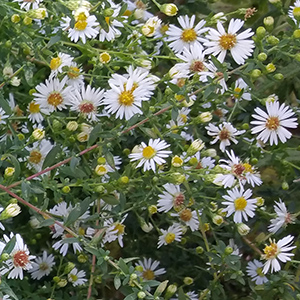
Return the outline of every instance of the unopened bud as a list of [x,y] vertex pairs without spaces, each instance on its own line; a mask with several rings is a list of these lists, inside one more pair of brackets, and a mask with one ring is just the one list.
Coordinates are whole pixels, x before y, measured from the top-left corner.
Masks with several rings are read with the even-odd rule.
[[173,4],[167,3],[169,4],[165,4],[161,5],[160,10],[162,12],[168,16],[175,16],[177,14],[178,10],[177,6],[174,4]]
[[233,250],[233,248],[229,246],[228,245],[225,249],[224,253],[227,255],[228,255],[232,254]]
[[269,32],[272,31],[274,24],[274,18],[271,16],[267,16],[269,17],[265,17],[263,21],[264,24],[266,28]]
[[9,218],[17,216],[21,211],[21,209],[19,205],[15,203],[10,203],[4,210],[0,215],[0,220],[5,220]]
[[72,189],[68,186],[64,186],[62,189],[62,192],[66,194],[70,192],[71,190]]
[[78,123],[75,121],[70,121],[69,123],[68,121],[67,127],[66,125],[67,130],[72,131],[76,131],[78,127]]
[[183,161],[180,157],[176,155],[177,156],[173,157],[171,162],[172,164],[172,166],[177,167],[181,167],[183,165]]
[[12,177],[13,176],[15,172],[15,168],[11,167],[8,167],[6,168],[4,173],[5,177]]
[[179,185],[183,183],[186,179],[185,175],[177,172],[172,174],[171,175],[170,181],[174,184]]
[[166,291],[165,295],[165,299],[169,299],[170,298],[174,295],[177,290],[177,286],[173,284],[171,285],[169,285]]
[[256,69],[252,70],[252,71],[250,75],[253,80],[254,80],[260,77],[261,75],[261,71],[259,69]]
[[193,141],[189,148],[188,147],[187,154],[188,156],[192,156],[204,148],[205,144],[204,143],[201,139],[195,139],[197,140]]
[[215,215],[212,220],[215,225],[220,226],[224,221],[223,217],[220,215]]
[[110,62],[111,58],[110,54],[106,52],[104,52],[99,55],[99,59],[101,63],[106,64]]
[[275,65],[273,63],[269,63],[266,67],[267,72],[270,73],[274,72],[276,69]]
[[151,205],[148,207],[148,211],[150,215],[152,215],[156,213],[157,213],[157,206],[155,205]]
[[266,40],[268,44],[272,45],[273,46],[277,45],[279,43],[279,39],[277,37],[273,36],[268,36]]
[[300,29],[296,29],[293,33],[293,37],[297,39],[299,39],[300,37]]
[[258,58],[258,60],[263,62],[264,61],[266,60],[268,56],[267,55],[266,53],[262,52],[263,53],[259,53]]
[[28,25],[32,24],[32,18],[31,18],[27,16],[25,16],[25,18],[23,20],[24,25]]
[[261,40],[262,39],[264,38],[266,34],[266,30],[263,26],[259,26],[256,30],[256,34],[257,38]]
[[237,226],[238,231],[241,236],[247,235],[250,231],[250,227],[243,223],[238,223]]
[[190,277],[185,277],[183,280],[183,281],[185,285],[189,285],[193,284],[194,280]]
[[13,14],[11,17],[11,21],[14,23],[19,23],[21,19],[20,15],[16,14]]
[[209,112],[204,112],[202,113],[196,118],[199,123],[206,123],[211,121],[212,119],[212,114]]
[[289,184],[285,181],[283,182],[282,183],[282,189],[284,190],[288,190],[289,188]]
[[140,290],[137,294],[137,297],[140,299],[142,299],[146,297],[146,296],[145,292],[141,291]]
[[264,200],[262,197],[257,197],[256,200],[257,200],[256,205],[259,207],[263,206],[265,201]]
[[68,262],[64,270],[64,273],[68,274],[69,273],[75,268],[75,264],[71,262]]
[[65,287],[67,285],[68,281],[65,279],[60,279],[60,280],[57,284],[57,286],[61,287]]
[[204,251],[203,247],[199,246],[196,248],[197,255],[198,254],[202,254]]
[[273,76],[274,78],[275,79],[279,81],[284,79],[284,75],[282,73],[278,73]]
[[44,138],[45,136],[45,131],[43,129],[37,128],[33,131],[32,135],[35,140],[40,140]]

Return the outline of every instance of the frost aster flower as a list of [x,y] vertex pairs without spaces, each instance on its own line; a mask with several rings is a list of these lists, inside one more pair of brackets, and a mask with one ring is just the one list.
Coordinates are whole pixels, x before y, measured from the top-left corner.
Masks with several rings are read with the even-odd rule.
[[266,274],[269,270],[271,267],[271,273],[280,271],[281,267],[278,260],[285,263],[285,262],[290,261],[292,256],[295,254],[291,253],[287,253],[290,251],[295,248],[297,247],[295,246],[291,246],[292,240],[293,242],[294,237],[290,235],[289,235],[281,239],[276,243],[275,240],[270,240],[270,245],[267,245],[264,249],[264,255],[261,255],[263,259],[267,260],[264,265],[263,269],[263,273]]
[[173,152],[169,151],[163,150],[171,145],[167,144],[165,141],[161,141],[158,137],[158,139],[150,139],[148,145],[143,142],[141,144],[138,151],[134,153],[129,154],[129,159],[130,157],[131,161],[135,161],[139,160],[139,162],[137,166],[137,168],[142,166],[143,164],[143,170],[145,171],[150,170],[152,169],[155,173],[156,167],[155,163],[156,164],[160,165],[166,162],[163,158],[167,157]]
[[211,28],[206,38],[210,40],[204,43],[204,45],[209,48],[205,50],[204,54],[211,54],[215,56],[218,55],[217,58],[220,62],[223,62],[228,51],[230,51],[232,56],[236,63],[240,65],[244,64],[245,60],[252,54],[254,46],[254,41],[246,39],[250,37],[254,34],[250,28],[238,34],[237,33],[241,28],[244,24],[244,21],[237,19],[232,19],[229,24],[227,34],[221,22],[218,20],[217,26],[217,30]]
[[255,259],[254,260],[249,262],[247,268],[246,268],[248,276],[250,276],[252,281],[255,281],[255,284],[260,285],[265,283],[269,281],[268,280],[264,273],[262,271],[263,263]]
[[297,123],[297,118],[291,118],[294,114],[292,110],[284,104],[280,105],[278,101],[274,102],[266,103],[267,113],[259,108],[255,108],[256,114],[252,115],[255,120],[250,123],[256,126],[251,129],[252,134],[260,133],[256,138],[261,140],[265,143],[270,139],[270,145],[278,145],[278,137],[283,144],[293,135],[284,127],[291,128],[296,128],[298,124]]

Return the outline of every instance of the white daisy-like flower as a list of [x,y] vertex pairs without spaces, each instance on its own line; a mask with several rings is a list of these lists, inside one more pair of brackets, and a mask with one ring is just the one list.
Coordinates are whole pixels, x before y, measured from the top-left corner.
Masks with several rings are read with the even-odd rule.
[[82,68],[79,68],[77,64],[74,62],[72,62],[68,68],[66,72],[66,78],[67,76],[66,85],[71,86],[75,89],[79,89],[78,90],[84,85],[84,76],[80,73],[82,73]]
[[41,123],[44,119],[42,113],[47,113],[47,109],[42,109],[40,108],[40,104],[38,104],[34,101],[31,101],[28,106],[27,110],[29,114],[28,117],[31,122],[36,123]]
[[74,242],[70,243],[66,241],[65,240],[69,238],[73,238],[73,235],[67,233],[62,235],[61,239],[52,245],[53,249],[58,250],[63,255],[61,256],[66,256],[67,253],[70,245],[72,245],[73,250],[74,254],[75,254],[82,251],[82,247],[80,246],[79,242]]
[[99,117],[98,108],[103,98],[104,90],[92,88],[89,84],[86,88],[83,86],[80,91],[76,90],[73,92],[71,100],[70,99],[71,110],[79,113],[88,120],[91,121],[95,122],[99,120],[98,117]]
[[49,254],[45,251],[43,251],[43,253],[42,257],[37,257],[33,263],[32,261],[32,269],[29,270],[30,274],[31,272],[31,277],[34,279],[40,280],[43,277],[49,275],[52,270],[52,268],[55,264],[54,260],[54,256],[52,254],[48,255]]
[[[110,16],[106,16],[105,19],[106,22],[108,27],[107,30],[101,28],[101,24],[100,27],[99,38],[100,42],[104,42],[105,40],[109,41],[113,41],[113,40],[121,35],[121,31],[117,28],[121,28],[125,26],[122,23],[116,19],[119,15],[121,7],[121,5],[120,4],[116,4],[112,1],[108,0],[109,8],[113,10],[113,14]],[[105,4],[104,2],[102,6],[104,10],[105,8]]]
[[249,101],[251,100],[251,94],[247,91],[250,91],[251,90],[242,78],[240,78],[235,81],[235,85],[232,96],[235,99],[241,99]]
[[105,234],[102,241],[104,245],[106,242],[110,243],[114,241],[117,240],[121,248],[122,247],[124,246],[123,241],[123,237],[125,233],[125,227],[127,227],[123,224],[128,215],[127,213],[122,219],[123,220],[115,222],[112,218],[110,218],[104,221],[105,233]]
[[[143,1],[139,0],[137,0],[133,2],[130,0],[123,0],[127,5],[127,10],[124,14],[125,16],[129,16],[133,13],[135,18],[138,19],[146,21],[148,19],[154,16],[153,15],[153,14],[147,11],[147,6]],[[138,21],[133,21],[132,24],[134,24]]]
[[20,8],[25,10],[27,11],[31,9],[35,9],[39,8],[39,4],[42,2],[44,1],[42,0],[13,0],[13,2],[18,2],[20,6]]
[[265,283],[269,281],[263,272],[262,273],[263,263],[255,259],[254,260],[249,262],[246,268],[247,274],[249,276],[250,276],[252,281],[255,281],[255,284],[260,285]]
[[177,213],[172,213],[171,216],[178,216],[181,221],[191,229],[191,231],[195,231],[199,229],[199,221],[198,214],[199,216],[203,213],[200,210],[196,211],[197,210],[192,211],[192,210],[188,208],[185,208],[183,209]]
[[161,212],[167,212],[171,210],[173,208],[177,211],[182,209],[184,206],[185,197],[183,193],[180,191],[180,187],[181,186],[168,183],[162,186],[165,190],[163,193],[158,195],[159,198],[157,206],[158,206],[158,211]]
[[[22,238],[18,233],[15,236],[15,244],[9,259],[5,261],[5,265],[0,268],[0,274],[3,275],[9,272],[7,279],[19,279],[17,278],[23,279],[23,270],[28,270],[32,268],[32,261],[30,261],[36,257],[30,254],[28,249]],[[15,235],[11,232],[10,237],[3,235],[5,242],[8,243]],[[5,244],[0,241],[0,247],[1,253],[6,245]]]
[[136,265],[137,266],[142,267],[142,270],[139,275],[143,277],[146,280],[154,280],[156,276],[158,276],[166,273],[166,270],[163,268],[158,268],[160,263],[160,262],[156,260],[152,260],[151,258],[148,259],[144,258],[143,261],[141,260],[138,261]]
[[264,255],[261,255],[263,259],[267,260],[264,265],[263,270],[263,274],[269,273],[268,272],[271,267],[271,273],[280,271],[281,267],[279,261],[277,260],[279,260],[284,263],[291,260],[291,257],[295,256],[294,255],[293,253],[287,253],[290,251],[295,248],[297,247],[295,246],[291,246],[294,237],[290,235],[287,236],[281,239],[276,243],[275,240],[270,240],[270,245],[267,245],[264,249]]
[[[296,0],[294,3],[294,5],[290,6],[289,9],[288,14],[289,16],[294,22],[296,24],[298,23],[297,19],[294,17],[294,13],[299,15],[300,11],[300,0]],[[299,26],[300,28],[300,23]]]
[[159,236],[158,244],[157,248],[160,248],[161,246],[170,244],[175,241],[181,241],[182,234],[182,228],[180,224],[172,224],[167,230],[161,229],[162,235]]
[[71,282],[74,287],[77,286],[85,284],[86,281],[87,283],[87,279],[85,278],[86,274],[85,271],[81,270],[79,272],[77,268],[73,268],[68,275],[68,281]]
[[226,164],[220,164],[220,167],[230,173],[218,174],[214,181],[217,185],[220,181],[224,186],[225,188],[231,187],[235,184],[236,178],[242,186],[247,183],[253,187],[256,185],[262,185],[262,180],[260,179],[260,175],[254,167],[247,162],[241,162],[239,157],[235,156],[233,149],[230,154],[226,149],[226,153],[231,160],[226,160],[222,159],[218,162],[223,162]]
[[270,232],[274,234],[282,227],[288,226],[286,225],[294,222],[295,217],[288,212],[284,202],[283,203],[281,199],[279,199],[279,203],[275,201],[275,205],[273,206],[276,214],[277,215],[276,218],[270,220],[271,224],[271,225],[268,226],[269,233]]
[[45,113],[49,114],[57,110],[65,109],[67,104],[69,104],[70,95],[73,87],[65,87],[66,81],[66,77],[61,81],[56,78],[50,80],[46,79],[45,83],[41,83],[36,86],[37,93],[33,93],[35,103],[40,105],[40,109],[44,109]]
[[29,168],[32,168],[39,172],[42,170],[42,167],[45,159],[47,155],[53,147],[53,146],[50,141],[43,139],[43,140],[36,142],[33,143],[32,147],[26,147],[25,149],[30,152],[29,153],[29,157],[27,159]]
[[241,28],[244,24],[244,21],[237,19],[231,19],[228,28],[228,34],[219,20],[217,24],[217,30],[211,28],[205,38],[211,40],[204,43],[205,46],[209,48],[204,51],[205,54],[211,54],[218,57],[217,58],[220,62],[224,62],[227,51],[230,51],[232,56],[236,63],[240,65],[244,64],[245,60],[252,55],[253,49],[255,46],[253,40],[246,40],[249,38],[255,33],[248,29],[237,35],[237,33]]
[[227,85],[222,73],[220,73],[215,65],[210,61],[204,64],[207,69],[207,70],[200,71],[198,74],[200,75],[199,81],[204,83],[208,82],[208,78],[213,78],[217,84],[221,86],[221,88],[216,89],[216,93],[220,93],[219,92],[222,94],[228,89]]
[[53,79],[52,78],[57,76],[58,74],[63,72],[63,67],[70,66],[72,62],[73,58],[73,57],[68,54],[60,52],[59,52],[57,56],[51,59],[50,64],[51,72],[49,76],[49,79]]
[[214,159],[210,157],[202,157],[201,159],[201,155],[200,151],[195,154],[196,155],[186,157],[186,153],[187,152],[183,152],[182,155],[182,156],[187,158],[185,158],[184,162],[187,163],[193,158],[193,159],[196,158],[198,162],[197,162],[192,166],[191,167],[187,166],[183,167],[186,169],[211,169],[215,167],[215,159]]
[[194,25],[195,21],[195,14],[190,18],[186,15],[184,16],[179,16],[178,21],[182,28],[179,28],[172,24],[169,27],[166,33],[168,37],[165,39],[169,42],[171,42],[169,45],[172,50],[177,53],[183,52],[184,48],[189,49],[193,45],[198,44],[202,50],[203,48],[202,43],[206,41],[201,35],[209,29],[202,26],[204,26],[206,22],[202,20],[196,25]]
[[283,144],[293,135],[285,128],[296,128],[298,125],[297,118],[293,117],[294,113],[289,107],[284,104],[281,104],[277,101],[273,102],[267,102],[266,105],[267,113],[261,109],[257,107],[254,111],[257,113],[251,116],[256,120],[249,122],[256,126],[251,129],[252,134],[260,133],[256,138],[261,140],[265,143],[270,139],[270,145],[278,145],[278,137]]
[[142,101],[148,101],[153,93],[155,87],[154,83],[153,78],[149,77],[149,71],[145,69],[141,68],[134,69],[129,68],[128,74],[124,75],[114,74],[109,82],[111,89],[106,92],[102,104],[106,105],[105,109],[110,113],[116,113],[117,118],[129,120],[133,115],[138,114],[144,114],[140,108],[142,105]]
[[5,118],[6,119],[10,116],[6,115],[6,113],[1,107],[0,109],[0,124],[6,124]]
[[239,131],[235,128],[233,127],[231,123],[227,122],[223,122],[223,124],[219,124],[219,128],[211,123],[207,126],[204,128],[208,131],[207,134],[214,137],[214,140],[209,143],[214,144],[218,141],[220,141],[220,149],[223,153],[225,151],[225,147],[231,145],[230,141],[231,141],[236,144],[238,143],[238,142],[235,137],[235,136],[243,134],[246,130],[241,130]]
[[222,211],[227,212],[227,217],[228,217],[234,213],[234,217],[233,219],[235,223],[242,223],[244,218],[246,222],[247,220],[248,222],[248,217],[253,218],[255,214],[254,212],[256,207],[256,204],[257,200],[255,199],[249,199],[252,195],[252,191],[248,188],[245,192],[241,186],[240,190],[236,187],[228,191],[228,195],[224,195],[223,198],[228,201],[226,201],[222,202],[223,205],[227,205],[227,207]]
[[165,142],[166,141],[161,141],[158,137],[158,139],[150,139],[148,145],[143,142],[142,142],[138,152],[129,154],[129,157],[131,162],[139,160],[139,164],[135,167],[138,168],[142,166],[144,171],[151,170],[151,169],[155,172],[156,168],[156,164],[160,165],[166,162],[164,158],[168,157],[172,152],[171,151],[163,150],[164,149],[169,147],[170,145]]
[[83,12],[76,18],[74,28],[71,27],[71,18],[67,16],[62,18],[62,21],[60,21],[60,26],[61,26],[63,30],[68,31],[68,36],[70,40],[76,43],[77,43],[79,39],[81,39],[83,44],[87,43],[86,42],[86,38],[90,38],[88,39],[94,38],[98,35],[99,31],[98,23],[96,18],[93,14],[88,16]]
[[183,70],[187,71],[191,75],[193,75],[207,70],[204,54],[202,51],[203,48],[198,44],[195,44],[190,46],[190,48],[184,48],[183,53],[177,53],[176,56],[185,62],[181,63],[177,63],[176,65],[179,70]]

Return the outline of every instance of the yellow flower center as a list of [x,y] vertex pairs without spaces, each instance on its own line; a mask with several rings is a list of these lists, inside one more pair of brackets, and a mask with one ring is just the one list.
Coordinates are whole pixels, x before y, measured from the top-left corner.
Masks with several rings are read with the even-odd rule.
[[185,222],[190,221],[192,217],[192,213],[190,209],[184,209],[180,214],[180,219],[184,221]]
[[105,22],[106,20],[107,25],[110,25],[110,17],[105,17]]
[[105,52],[103,53],[101,53],[100,56],[100,61],[105,64],[106,63],[108,63],[111,59],[111,55],[110,57],[109,53]]
[[148,159],[152,158],[155,154],[156,152],[154,148],[150,146],[148,146],[144,148],[142,153],[144,158]]
[[120,223],[118,223],[117,225],[116,223],[114,230],[117,230],[118,231],[117,234],[120,235],[124,234],[125,230],[125,225],[124,225]]
[[67,73],[67,74],[70,79],[75,79],[79,77],[80,72],[79,68],[75,67],[70,67]]
[[186,123],[187,121],[187,115],[183,114],[180,114],[180,119],[181,117],[182,122]]
[[124,11],[123,16],[129,16],[127,17],[131,16],[132,12],[129,10],[125,10],[125,13]]
[[47,100],[48,104],[54,106],[55,108],[61,104],[63,103],[63,98],[59,92],[55,92],[55,91],[51,93],[49,94],[51,95],[49,95]]
[[293,10],[293,14],[295,17],[299,17],[300,15],[300,7],[295,7]]
[[194,29],[192,28],[188,28],[190,29],[184,29],[181,35],[181,39],[185,42],[189,43],[195,41],[197,37],[197,35]]
[[169,27],[167,24],[163,24],[160,28],[161,29],[159,29],[161,34],[164,34],[168,31]]
[[124,90],[119,96],[118,101],[120,105],[131,106],[134,101],[134,97],[132,91],[130,91]]
[[32,113],[39,113],[40,111],[40,105],[35,103],[36,102],[31,102],[29,105],[29,112]]
[[260,267],[256,269],[256,272],[258,276],[263,277],[266,275],[262,272],[262,267],[261,269]]
[[173,233],[167,233],[165,237],[165,240],[167,244],[168,244],[172,243],[175,239],[175,234]]
[[40,163],[40,162],[42,158],[42,154],[37,150],[34,150],[30,152],[30,155],[28,160],[32,163],[36,164]]
[[142,276],[144,279],[148,280],[152,280],[156,277],[155,276],[153,271],[148,269],[148,270],[143,271]]
[[238,87],[237,86],[234,90],[234,94],[232,95],[236,98],[239,98],[240,96],[240,92],[241,94],[242,89]]
[[237,40],[236,39],[236,35],[230,34],[225,34],[220,37],[219,43],[222,49],[225,50],[229,50],[233,48],[236,44]]
[[57,58],[52,58],[51,63],[50,61],[50,66],[51,70],[56,70],[62,63],[62,61],[60,57],[55,57]]
[[246,208],[247,204],[247,202],[245,198],[243,197],[239,197],[241,198],[238,198],[235,200],[234,201],[235,210],[238,211],[242,211]]
[[278,117],[270,117],[266,122],[265,126],[266,126],[267,129],[272,130],[277,130],[280,125],[280,122]]
[[97,165],[95,169],[96,174],[100,176],[103,175],[105,175],[107,173],[107,169],[105,165]]
[[183,160],[178,156],[175,156],[174,158],[173,156],[172,163],[175,167],[179,167],[183,164]]
[[251,165],[248,163],[244,163],[243,165],[245,169],[244,171],[247,172],[253,173],[253,169]]
[[266,260],[267,259],[271,259],[276,257],[278,253],[278,248],[276,243],[271,243],[270,245],[265,247],[264,250]]
[[39,264],[39,269],[43,271],[45,271],[49,269],[49,267],[47,263],[43,262]]
[[72,274],[69,275],[72,281],[72,282],[76,282],[78,279],[78,277],[76,275]]
[[76,22],[74,27],[75,27],[76,30],[81,31],[85,30],[85,27],[86,29],[88,23],[86,21],[82,20],[82,21],[80,20]]

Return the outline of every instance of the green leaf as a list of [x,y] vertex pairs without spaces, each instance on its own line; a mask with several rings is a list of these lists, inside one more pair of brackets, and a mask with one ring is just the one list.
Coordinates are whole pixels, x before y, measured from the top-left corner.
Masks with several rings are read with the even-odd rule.
[[116,205],[120,203],[119,201],[120,200],[115,197],[116,196],[110,195],[106,195],[102,197],[102,200],[108,204],[112,205]]
[[16,241],[16,236],[13,236],[10,240],[6,245],[3,250],[1,254],[6,253],[10,254],[14,248]]
[[181,286],[178,291],[178,300],[186,300],[187,298]]
[[118,264],[118,265],[122,271],[126,274],[130,273],[129,272],[129,269],[127,265],[123,259],[121,258],[120,257]]
[[107,32],[109,31],[109,26],[106,21],[104,16],[102,15],[96,15],[98,21],[103,29]]
[[127,3],[124,3],[121,8],[119,12],[119,16],[123,16],[123,15],[127,9],[127,5],[128,7]]
[[107,163],[114,169],[115,169],[115,166],[114,157],[112,153],[108,151],[108,152],[105,153],[105,158]]
[[64,222],[65,226],[68,226],[78,220],[88,209],[89,205],[92,201],[91,198],[87,197],[87,198],[80,203],[81,204],[76,204],[75,208],[70,212],[65,223]]
[[23,198],[28,199],[31,194],[31,190],[30,183],[25,181],[24,180],[21,184],[21,189]]
[[179,87],[175,84],[169,82],[168,84],[172,91],[176,93],[178,93],[180,91],[180,87]]
[[16,300],[20,300],[19,299],[9,286],[3,279],[1,280],[0,289],[2,293],[6,294],[12,298]]
[[49,152],[46,157],[43,164],[42,169],[44,169],[54,164],[56,155],[61,151],[61,147],[62,146],[58,145],[54,147],[49,151]]
[[56,35],[51,37],[47,45],[47,48],[49,48],[53,45],[59,41],[60,41],[61,37],[61,35],[59,34]]
[[62,242],[63,244],[68,243],[68,244],[71,243],[79,243],[79,242],[78,238],[73,237],[71,238],[66,238],[62,240]]
[[55,223],[54,219],[47,219],[45,220],[40,223],[40,227],[45,227],[52,226],[54,223],[55,225]]
[[73,157],[70,162],[70,169],[73,171],[75,171],[75,169],[78,165],[80,161],[80,158],[74,157]]
[[154,293],[154,298],[158,297],[163,293],[166,288],[169,281],[170,280],[166,280],[162,282],[161,282],[157,288]]
[[121,285],[121,280],[119,276],[120,275],[116,275],[114,279],[114,286],[117,291],[119,289]]
[[91,132],[89,137],[88,144],[89,145],[93,145],[99,137],[101,132],[102,132],[102,126],[100,123],[96,125]]
[[10,107],[8,103],[4,98],[3,94],[1,92],[0,94],[0,106],[6,113],[10,115],[12,112]]
[[130,294],[123,299],[125,300],[133,300],[137,299],[137,297],[135,293],[131,293],[133,294]]
[[171,116],[173,121],[176,121],[178,116],[178,108],[174,106],[172,109]]

